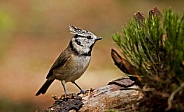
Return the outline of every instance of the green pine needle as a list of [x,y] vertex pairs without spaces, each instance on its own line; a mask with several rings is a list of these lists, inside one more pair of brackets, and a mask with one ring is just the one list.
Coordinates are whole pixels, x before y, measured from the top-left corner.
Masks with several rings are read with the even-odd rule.
[[123,55],[128,62],[135,67],[139,75],[143,76],[143,82],[142,80],[143,85],[148,85],[148,87],[153,88],[157,91],[166,93],[170,94],[178,88],[184,83],[184,12],[182,16],[177,14],[170,9],[163,12],[163,16],[159,16],[151,15],[143,20],[141,25],[139,19],[135,17],[134,19],[129,21],[125,26],[122,33],[117,33],[112,35],[113,40],[114,40],[121,50]]

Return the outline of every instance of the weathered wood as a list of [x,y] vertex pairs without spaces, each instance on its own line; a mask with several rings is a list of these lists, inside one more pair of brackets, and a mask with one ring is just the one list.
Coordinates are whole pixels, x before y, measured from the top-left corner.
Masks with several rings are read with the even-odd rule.
[[[80,112],[101,112],[109,110],[113,110],[124,111],[129,112],[136,111],[138,105],[138,101],[143,97],[143,95],[139,90],[138,91],[139,87],[133,83],[135,82],[131,80],[127,77],[122,77],[124,78],[120,78],[111,82],[109,82],[109,84],[103,87],[93,90],[94,89],[89,90],[87,94],[83,95],[79,95],[79,96],[75,94],[70,95],[61,97],[61,98],[54,97],[55,102],[54,103],[51,107],[46,110],[46,111],[66,112],[70,111],[71,112],[79,111]],[[81,107],[80,110],[79,109],[78,111],[79,107]]]
[[[117,80],[113,81],[116,82],[117,84],[113,84],[113,82],[111,82],[112,84],[99,88],[95,90],[87,96],[83,97],[83,101],[84,105],[82,107],[79,111],[82,112],[102,112],[108,110],[116,110],[129,112],[130,111],[136,111],[138,102],[143,96],[141,92],[135,89],[139,89],[139,87],[133,84],[133,80],[132,82],[129,78],[120,78],[122,79],[118,79],[119,84],[115,81],[118,81]],[[122,82],[126,82],[126,85],[121,85]],[[128,83],[130,84],[127,84]],[[126,86],[127,85],[129,86]]]
[[115,65],[123,72],[127,74],[132,74],[128,77],[130,77],[130,79],[136,82],[136,84],[140,86],[140,82],[142,79],[137,73],[135,69],[133,68],[136,68],[132,65],[126,60],[122,57],[113,49],[111,49],[111,56],[113,60]]

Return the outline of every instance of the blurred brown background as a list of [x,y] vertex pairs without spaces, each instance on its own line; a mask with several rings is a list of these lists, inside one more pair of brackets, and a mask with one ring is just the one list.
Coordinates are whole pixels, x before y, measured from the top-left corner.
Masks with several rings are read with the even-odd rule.
[[[146,16],[149,10],[156,6],[161,10],[167,8],[171,8],[175,11],[181,14],[184,10],[183,6],[184,0],[177,1],[171,0],[164,1],[156,0],[153,1],[149,0],[132,1],[128,0],[53,0],[55,1],[47,0],[0,0],[0,89],[0,111],[12,112],[19,111],[33,111],[36,109],[44,109],[51,105],[53,102],[50,95],[55,95],[59,96],[63,93],[63,89],[59,81],[55,81],[50,87],[45,95],[35,96],[35,94],[45,80],[48,71],[55,60],[58,56],[67,46],[72,36],[69,32],[68,27],[70,24],[90,31],[103,38],[103,40],[96,43],[93,50],[91,63],[89,67],[82,77],[77,82],[83,89],[96,88],[106,85],[110,81],[123,75],[114,65],[110,56],[110,52],[111,48],[117,48],[111,37],[112,33],[120,32],[127,21],[132,18],[133,14],[138,11],[141,11]],[[67,83],[67,92],[80,92],[73,84]]]

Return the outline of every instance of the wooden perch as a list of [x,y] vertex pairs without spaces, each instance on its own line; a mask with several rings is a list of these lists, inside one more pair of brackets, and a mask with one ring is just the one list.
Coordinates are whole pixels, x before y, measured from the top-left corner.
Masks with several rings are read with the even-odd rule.
[[[89,92],[87,94],[78,96],[76,95],[65,96],[65,98],[58,98],[54,97],[55,102],[54,103],[51,107],[44,111],[68,112],[77,112],[75,111],[84,112],[101,112],[109,110],[113,110],[124,111],[129,112],[136,111],[138,105],[138,101],[143,97],[143,95],[139,90],[138,92],[139,87],[133,83],[135,82],[131,80],[127,77],[122,77],[124,78],[120,78],[111,82],[106,86],[93,90],[89,90]],[[80,109],[78,108],[81,107]],[[81,101],[80,99],[81,97]]]
[[[137,101],[141,99],[142,97],[142,96],[141,92],[136,90],[137,89],[139,89],[139,87],[135,85],[134,86],[134,81],[133,81],[128,78],[121,78],[119,79],[118,79],[109,83],[109,85],[96,89],[93,93],[87,96],[83,97],[83,101],[84,105],[83,106],[80,110],[80,112],[102,112],[107,110],[111,110],[128,111],[135,111],[137,107]],[[123,90],[124,89],[126,90]]]

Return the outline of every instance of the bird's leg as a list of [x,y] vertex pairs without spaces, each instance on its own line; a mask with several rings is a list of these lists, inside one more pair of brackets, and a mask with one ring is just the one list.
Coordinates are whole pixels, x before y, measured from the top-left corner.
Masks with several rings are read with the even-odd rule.
[[67,94],[65,86],[65,80],[62,80],[61,83],[63,87],[65,94],[66,96]]
[[80,90],[80,93],[76,94],[78,95],[82,93],[83,94],[87,93],[89,91],[87,90],[83,90],[75,81],[71,82],[76,85]]

